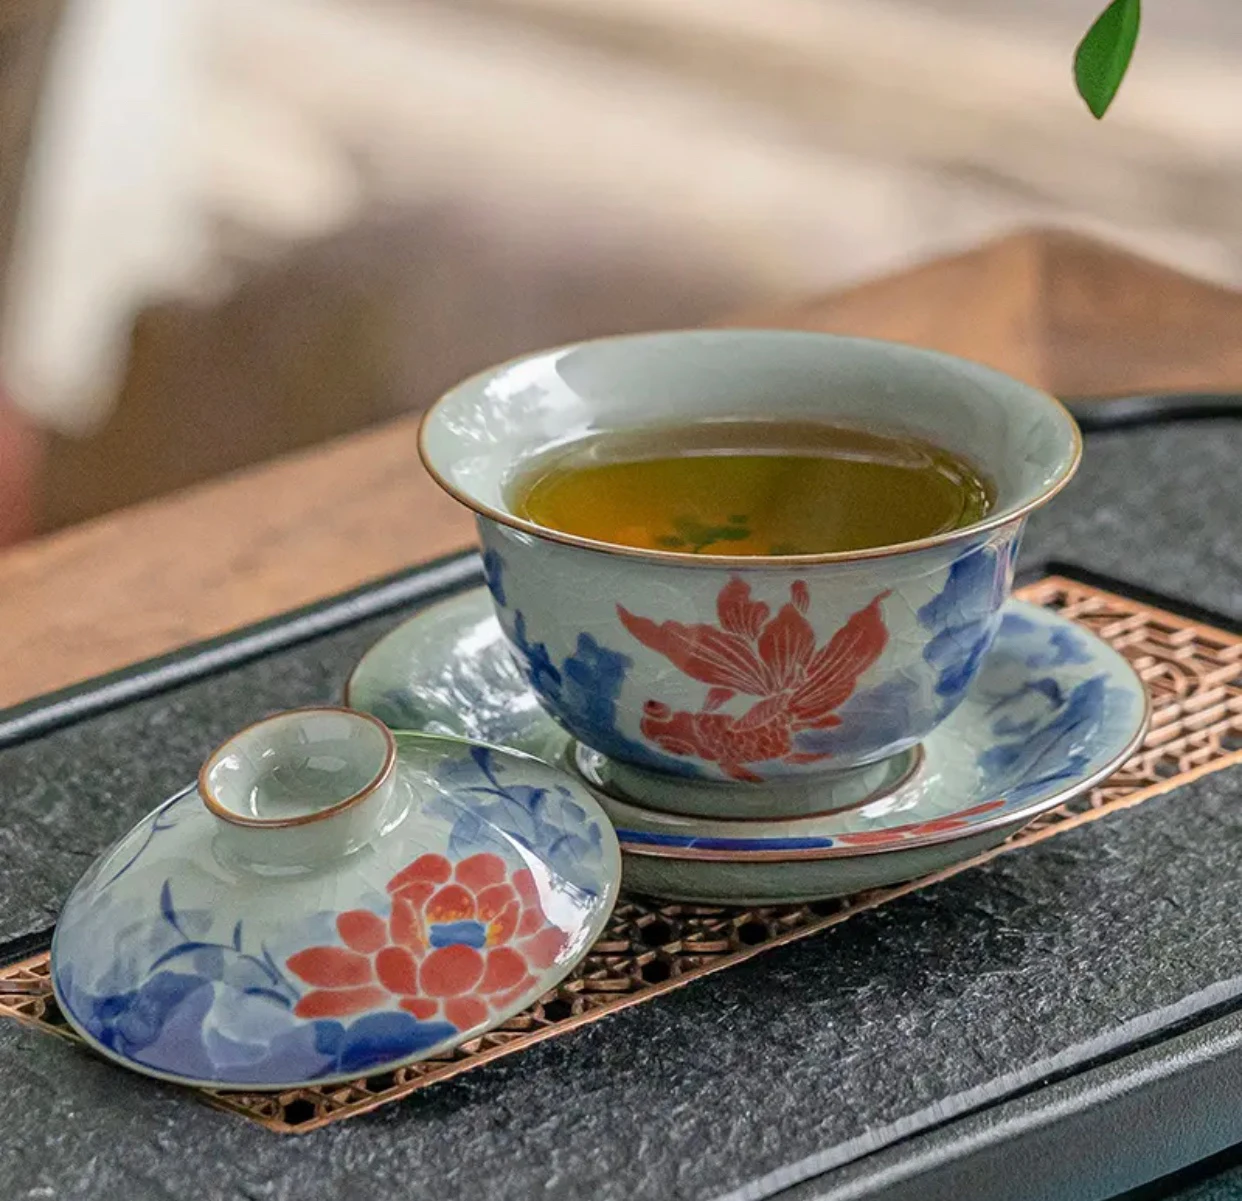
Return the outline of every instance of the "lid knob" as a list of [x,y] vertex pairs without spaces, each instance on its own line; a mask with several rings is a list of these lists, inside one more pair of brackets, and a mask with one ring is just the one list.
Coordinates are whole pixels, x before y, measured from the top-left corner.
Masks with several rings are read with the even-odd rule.
[[332,706],[292,710],[262,720],[233,735],[207,758],[198,774],[199,791],[204,805],[220,822],[219,839],[227,854],[251,865],[286,869],[311,868],[364,846],[380,827],[393,791],[396,744],[388,728],[372,716]]

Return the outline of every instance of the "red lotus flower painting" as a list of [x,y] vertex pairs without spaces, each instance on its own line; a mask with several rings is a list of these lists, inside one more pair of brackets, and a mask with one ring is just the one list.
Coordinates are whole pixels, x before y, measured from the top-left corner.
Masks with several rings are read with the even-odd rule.
[[298,999],[294,1015],[306,1018],[338,1018],[397,1006],[425,1022],[439,1017],[463,1031],[516,1001],[535,984],[535,973],[552,965],[565,948],[567,936],[544,915],[531,871],[523,867],[509,876],[504,861],[493,853],[478,853],[454,865],[440,854],[424,854],[393,877],[388,884],[392,907],[387,920],[367,908],[341,912],[335,921],[342,945],[314,946],[298,952],[287,959],[288,970],[313,988]]
[[[717,599],[719,626],[654,621],[617,606],[618,615],[626,630],[646,647],[666,657],[681,673],[710,686],[701,711],[676,710],[660,700],[647,700],[640,728],[643,735],[669,754],[714,762],[730,777],[747,782],[763,780],[752,766],[769,760],[793,764],[814,762],[830,756],[793,751],[793,736],[801,730],[827,728],[840,723],[835,711],[853,694],[859,677],[880,657],[889,637],[880,611],[885,591],[851,617],[821,648],[806,616],[810,592],[802,579],[792,583],[791,598],[772,618],[768,604],[751,599],[750,585],[735,576],[720,592]],[[737,695],[759,698],[740,715],[718,712]]]

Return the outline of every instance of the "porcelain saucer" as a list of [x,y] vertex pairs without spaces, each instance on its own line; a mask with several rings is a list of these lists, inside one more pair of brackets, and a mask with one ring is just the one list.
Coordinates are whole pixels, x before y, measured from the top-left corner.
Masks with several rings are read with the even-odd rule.
[[[102,856],[75,887],[57,925],[52,950],[52,981],[63,1014],[93,1049],[131,1069],[174,1082],[213,1088],[274,1090],[346,1081],[440,1055],[496,1026],[557,985],[600,936],[621,882],[619,849],[610,823],[585,787],[539,760],[454,739],[390,733],[370,717],[321,708],[277,716],[296,727],[280,741],[225,756],[221,753],[259,728],[250,727],[208,761],[198,783],[166,801]],[[267,771],[285,806],[341,767],[345,737],[313,741],[333,714],[337,723],[364,723],[387,750],[376,783],[317,813],[263,817],[248,801],[261,786],[246,784],[239,807],[228,813],[211,791],[212,770],[227,784],[248,768]],[[262,763],[285,754],[283,776]]]
[[888,885],[947,867],[999,843],[1038,815],[1104,779],[1127,759],[1143,737],[1148,717],[1147,692],[1125,658],[1093,634],[1055,613],[1019,600],[1007,602],[996,641],[964,700],[908,762],[849,807],[791,820],[721,820],[667,813],[615,793],[606,759],[576,744],[544,713],[511,655],[482,587],[424,609],[376,644],[360,661],[347,686],[347,702],[394,727],[463,736],[527,752],[572,772],[589,784],[618,831],[626,887],[667,899],[708,903],[755,904],[814,899]]

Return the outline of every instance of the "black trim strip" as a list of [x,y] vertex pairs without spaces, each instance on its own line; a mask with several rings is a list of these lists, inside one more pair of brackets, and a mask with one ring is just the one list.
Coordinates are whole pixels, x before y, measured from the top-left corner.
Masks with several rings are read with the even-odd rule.
[[50,927],[45,929],[17,937],[0,944],[0,967],[5,967],[50,950],[55,927]]
[[1175,421],[1242,417],[1242,393],[1172,393],[1068,400],[1064,402],[1084,433],[1122,429],[1151,424],[1162,424]]
[[[1242,1139],[1242,1111],[1237,1104],[1237,1083],[1242,1073],[1242,1016],[1235,1012],[1014,1099],[1005,1101],[869,1154],[836,1172],[819,1175],[763,1195],[775,1201],[942,1201],[946,1198],[1003,1198],[1007,1201],[1102,1201],[1150,1181],[1175,1186],[1178,1177],[1193,1179],[1234,1161],[1237,1153],[1221,1153]],[[740,1191],[718,1201],[759,1201],[760,1195]],[[1134,1199],[1160,1197],[1166,1193],[1155,1183]],[[1159,1131],[1159,1137],[1136,1138],[1136,1132]],[[1197,1167],[1181,1168],[1192,1159]]]
[[100,714],[305,641],[346,628],[361,621],[480,582],[483,578],[477,554],[473,551],[400,572],[344,593],[244,628],[28,701],[0,712],[0,749],[7,748],[77,721]]

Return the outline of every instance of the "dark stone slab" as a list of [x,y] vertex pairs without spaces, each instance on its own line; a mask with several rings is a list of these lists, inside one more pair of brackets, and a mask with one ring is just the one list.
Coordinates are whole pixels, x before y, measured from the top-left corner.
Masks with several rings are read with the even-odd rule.
[[298,1139],[280,1139],[35,1033],[0,1024],[0,1159],[11,1178],[44,1181],[54,1197],[334,1198],[353,1188],[378,1198],[432,1195],[445,1198],[591,1197],[631,1201],[714,1198],[814,1156],[819,1171],[1124,1047],[1242,992],[1234,919],[1242,904],[1240,770],[1233,769],[960,876],[814,937],[434,1088],[374,1115]]
[[1064,493],[1032,518],[1025,545],[1027,561],[1056,557],[1220,612],[1242,617],[1242,498],[1238,464],[1242,451],[1242,421],[1213,420],[1089,435],[1081,469]]
[[0,942],[51,926],[69,889],[95,856],[162,800],[192,781],[205,756],[232,732],[270,712],[299,705],[340,702],[348,673],[366,648],[403,616],[389,615],[79,723],[0,752]]
[[[960,876],[819,935],[429,1090],[381,1112],[306,1137],[282,1140],[177,1092],[116,1070],[54,1040],[0,1021],[0,1164],[23,1196],[63,1198],[338,1198],[491,1198],[708,1199],[753,1184],[760,1196],[810,1156],[820,1171],[1121,1048],[1211,1004],[1242,996],[1234,917],[1242,904],[1240,770],[1230,770]],[[206,751],[235,728],[274,708],[337,699],[351,663],[398,615],[358,626],[0,752],[0,943],[46,926],[89,859],[165,795],[189,781]],[[1027,557],[1053,555],[1234,613],[1242,612],[1242,548],[1232,541],[1242,509],[1233,461],[1237,426],[1215,423],[1092,437],[1085,475],[1032,528]]]

